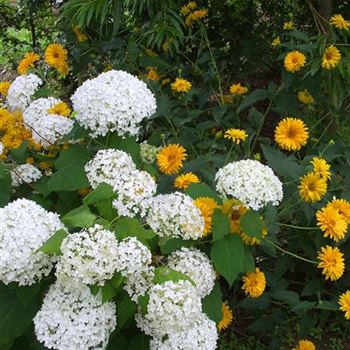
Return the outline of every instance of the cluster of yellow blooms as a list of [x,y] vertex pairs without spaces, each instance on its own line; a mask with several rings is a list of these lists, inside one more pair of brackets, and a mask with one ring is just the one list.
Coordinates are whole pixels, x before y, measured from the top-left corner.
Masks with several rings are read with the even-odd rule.
[[149,71],[148,72],[146,76],[147,79],[153,81],[158,81],[160,80],[160,76],[155,67],[147,67],[145,68]]
[[195,10],[198,6],[196,2],[189,2],[188,4],[183,6],[181,9],[180,13],[185,17],[185,24],[189,27],[190,27],[194,24],[193,23],[208,16],[208,9],[201,9]]
[[9,87],[10,89],[11,83],[8,81],[3,81],[1,82],[0,83],[0,97],[2,98],[6,98],[6,97],[8,93]]
[[171,85],[171,90],[175,92],[182,93],[182,92],[185,93],[189,91],[192,87],[192,85],[188,80],[180,78],[176,78],[176,79]]
[[88,38],[86,34],[82,32],[79,26],[75,26],[73,29],[73,31],[75,34],[77,38],[78,42],[84,42],[88,40]]
[[34,64],[40,60],[40,56],[36,53],[32,52],[27,52],[24,57],[20,62],[18,65],[17,69],[18,73],[22,75],[28,73],[26,72],[30,69],[28,68],[34,68]]
[[339,29],[349,30],[350,28],[350,21],[344,19],[342,15],[338,14],[334,15],[330,18],[330,24],[336,28]]
[[310,105],[315,103],[315,99],[313,97],[308,91],[309,90],[305,89],[303,90],[298,92],[297,95],[298,100],[302,103],[306,105]]
[[244,86],[241,85],[241,83],[235,83],[237,84],[232,84],[229,89],[231,94],[235,96],[242,96],[248,93],[248,88]]

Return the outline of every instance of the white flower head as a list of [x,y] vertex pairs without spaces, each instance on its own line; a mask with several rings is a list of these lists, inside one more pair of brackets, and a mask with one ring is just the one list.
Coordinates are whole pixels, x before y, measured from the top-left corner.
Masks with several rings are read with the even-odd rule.
[[134,136],[138,135],[141,121],[145,118],[151,117],[156,112],[156,101],[152,92],[148,89],[147,85],[136,77],[126,72],[117,70],[112,70],[101,74],[96,78],[86,81],[79,87],[71,98],[76,115],[76,119],[83,127],[91,130],[91,136],[95,137],[99,135],[104,136],[109,131],[115,131],[120,136],[124,136],[129,135]]
[[162,147],[158,147],[148,144],[147,141],[142,141],[144,142],[140,143],[140,156],[143,162],[149,164],[153,163],[156,159],[157,154],[161,148]]
[[114,233],[105,229],[100,225],[95,225],[79,232],[71,234],[64,239],[61,245],[62,254],[56,268],[56,278],[64,284],[70,284],[74,282],[79,284],[94,285],[94,284],[103,285],[105,281],[112,278],[116,270],[118,262],[117,253],[118,255],[117,241]]
[[116,307],[113,301],[102,304],[102,298],[100,293],[95,296],[91,294],[90,289],[85,286],[70,289],[57,282],[49,288],[49,290],[45,297],[41,308],[34,318],[35,333],[39,341],[43,343],[45,347],[60,350],[102,350],[106,349],[110,335],[116,326]]
[[18,110],[23,111],[30,103],[34,94],[42,83],[42,81],[37,75],[33,74],[22,75],[17,77],[12,83],[8,91],[7,99],[7,103],[10,110]]
[[276,206],[281,202],[283,195],[282,183],[274,173],[271,168],[255,160],[242,160],[227,164],[216,173],[215,179],[217,184],[216,187],[217,191],[224,197],[230,196],[241,201],[246,206],[254,210],[258,210],[270,203]]
[[186,240],[191,239],[197,239],[203,237],[204,227],[204,220],[199,209],[195,205],[191,197],[176,191],[175,193],[163,195],[158,195],[151,199],[148,208],[148,213],[146,217],[146,221],[151,228],[161,237],[167,236],[170,237],[181,237]]
[[167,266],[174,270],[182,273],[188,276],[195,282],[198,295],[202,298],[209,294],[214,286],[216,276],[215,271],[212,264],[210,260],[204,253],[199,250],[195,248],[188,248],[182,247],[181,249],[173,252],[168,258],[167,262]]
[[4,146],[2,142],[0,142],[0,155],[2,155],[4,151]]
[[55,232],[65,227],[60,221],[58,215],[47,211],[33,201],[25,199],[18,199],[0,209],[0,281],[6,284],[13,282],[17,282],[21,285],[30,285],[39,281],[43,276],[47,276],[50,272],[53,266],[55,259],[37,250],[55,233]]
[[12,185],[13,187],[17,187],[21,185],[23,183],[30,183],[28,184],[35,182],[42,177],[42,174],[40,170],[34,166],[30,164],[23,164],[16,167],[11,171]]

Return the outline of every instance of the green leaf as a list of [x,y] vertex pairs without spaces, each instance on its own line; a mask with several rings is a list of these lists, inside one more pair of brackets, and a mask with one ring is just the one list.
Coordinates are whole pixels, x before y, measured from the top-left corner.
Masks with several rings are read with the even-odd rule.
[[98,187],[91,192],[86,195],[83,200],[84,205],[88,206],[95,203],[105,199],[115,198],[116,196],[115,192],[113,190],[112,186],[109,185],[104,183],[102,183],[98,185]]
[[190,240],[186,240],[186,241],[180,238],[174,238],[162,237],[159,241],[158,243],[160,248],[161,253],[166,255],[171,253],[172,252],[181,248],[182,247],[188,247],[192,246],[196,243],[195,242]]
[[286,303],[292,306],[294,306],[298,304],[299,302],[299,296],[296,292],[292,291],[282,290],[278,290],[273,293],[272,296],[275,299]]
[[259,213],[255,211],[249,210],[241,217],[240,222],[240,226],[241,230],[249,236],[254,238],[261,239],[262,237],[263,224],[262,224]]
[[181,280],[186,280],[190,282],[195,286],[195,284],[193,280],[188,276],[180,272],[174,270],[170,268],[162,266],[163,267],[159,267],[155,268],[153,282],[156,284],[161,284],[167,281],[170,281],[177,282]]
[[255,270],[255,260],[250,247],[246,246],[243,248],[245,249],[244,256],[244,272],[247,273],[254,272]]
[[19,147],[11,150],[11,155],[15,158],[17,162],[21,163],[25,163],[25,162],[29,155],[28,150],[28,142],[26,139]]
[[219,240],[214,242],[213,246],[212,246],[210,255],[215,268],[226,280],[231,287],[238,274],[244,270],[244,246],[242,240],[236,235],[229,235]]
[[62,222],[66,225],[69,226],[86,228],[92,226],[95,222],[97,218],[89,209],[89,208],[83,205],[69,212],[62,218]]
[[128,346],[126,350],[149,350],[149,337],[148,337],[142,333],[131,338],[129,342]]
[[213,241],[215,241],[222,238],[227,235],[230,229],[230,223],[227,215],[224,214],[221,210],[217,209],[216,209],[212,217],[212,223]]
[[339,306],[336,300],[332,301],[321,301],[317,304],[316,308],[319,309],[324,310],[335,311],[339,310]]
[[85,165],[91,158],[91,154],[89,150],[85,147],[77,145],[72,145],[66,150],[62,151],[55,163],[56,168],[59,169],[65,168],[70,166],[73,164],[81,164]]
[[145,314],[147,313],[147,309],[149,300],[149,296],[150,295],[146,294],[138,297],[138,305],[140,308],[142,313]]
[[118,294],[118,290],[114,287],[110,281],[108,281],[101,287],[102,295],[102,303],[103,303],[107,302],[113,298]]
[[12,182],[10,172],[7,168],[4,163],[0,162],[0,207],[2,207],[8,204],[11,194],[12,186]]
[[217,323],[221,321],[222,317],[222,295],[219,283],[217,282],[216,282],[214,287],[210,294],[206,296],[206,297],[202,299],[202,306],[204,313],[206,313],[208,317],[212,320]]
[[141,161],[140,156],[140,145],[137,143],[135,138],[131,137],[122,138],[122,137],[115,134],[113,134],[110,139],[109,147],[117,149],[122,150],[129,154],[132,158],[133,160],[136,164],[140,164]]
[[118,217],[118,213],[116,209],[113,206],[113,198],[109,198],[109,199],[102,200],[95,203],[97,209],[99,214],[104,218],[110,221],[111,221],[117,217]]
[[119,329],[122,329],[129,325],[132,321],[137,309],[136,303],[132,302],[132,301],[128,295],[127,295],[117,302],[117,325]]
[[196,199],[200,197],[209,197],[215,199],[216,201],[220,201],[220,200],[217,195],[216,192],[207,185],[203,183],[199,183],[201,184],[192,184],[187,188],[186,192],[192,199]]
[[316,302],[305,301],[301,301],[292,308],[292,311],[296,312],[299,311],[303,311],[310,310],[314,308],[316,304]]
[[257,89],[245,97],[238,108],[237,109],[237,113],[239,113],[251,106],[257,102],[264,100],[267,98],[267,91],[263,89]]
[[67,232],[63,229],[56,231],[55,234],[50,237],[39,249],[42,252],[49,255],[61,255],[61,250],[60,248],[63,240],[68,236]]

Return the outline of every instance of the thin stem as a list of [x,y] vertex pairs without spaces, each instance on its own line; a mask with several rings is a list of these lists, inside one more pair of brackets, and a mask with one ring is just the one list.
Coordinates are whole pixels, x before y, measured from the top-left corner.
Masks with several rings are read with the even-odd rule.
[[317,227],[307,227],[291,225],[289,224],[281,223],[277,222],[279,223],[275,223],[280,226],[292,228],[302,230],[311,230],[320,229]]
[[225,162],[226,165],[228,161],[234,146],[236,145],[232,142],[231,146],[227,155]]
[[314,149],[316,146],[322,139],[333,122],[333,117],[326,127],[319,138],[316,141],[313,146]]

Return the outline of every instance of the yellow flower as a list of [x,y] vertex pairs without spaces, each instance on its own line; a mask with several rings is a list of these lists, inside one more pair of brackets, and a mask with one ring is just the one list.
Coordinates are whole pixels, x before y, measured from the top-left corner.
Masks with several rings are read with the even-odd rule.
[[233,313],[229,306],[228,307],[227,303],[223,303],[221,308],[222,312],[222,318],[218,324],[217,328],[218,326],[219,331],[222,331],[228,328],[231,324],[233,320]]
[[327,180],[331,178],[330,166],[325,160],[317,157],[313,157],[311,161],[311,163],[313,166],[313,171],[321,177]]
[[313,97],[308,91],[309,90],[304,89],[304,90],[298,92],[297,97],[300,102],[307,105],[314,104],[315,102],[314,98]]
[[4,108],[0,108],[0,131],[6,132],[15,122],[15,120],[13,116],[8,110]]
[[327,48],[326,49],[322,58],[322,68],[329,70],[333,69],[339,63],[341,59],[341,55],[340,51],[334,46],[332,45]]
[[316,350],[316,348],[314,344],[311,341],[307,340],[300,340],[295,348],[292,349],[295,350]]
[[284,22],[283,27],[284,30],[293,30],[294,28],[294,23],[291,21],[286,21],[288,22]]
[[10,89],[11,83],[8,81],[2,81],[4,82],[0,82],[0,95],[3,95],[1,96],[6,97],[8,93],[9,87]]
[[187,92],[191,89],[192,85],[188,80],[180,78],[176,78],[176,79],[171,85],[171,89],[176,92],[182,92],[186,93]]
[[271,44],[271,47],[274,48],[275,48],[281,44],[281,41],[279,36],[278,36],[274,39],[273,40]]
[[321,248],[321,252],[318,252],[318,258],[320,261],[317,267],[323,269],[322,274],[326,276],[326,280],[330,279],[332,281],[338,280],[344,273],[345,267],[343,255],[337,247],[332,247],[327,245],[327,246]]
[[196,175],[191,172],[190,172],[178,176],[175,180],[174,185],[176,188],[183,189],[187,189],[191,183],[199,183],[200,181],[197,175]]
[[86,34],[82,32],[79,26],[75,26],[73,29],[73,31],[75,34],[77,38],[78,42],[83,42],[88,40],[88,38]]
[[336,199],[334,198],[327,206],[334,208],[339,214],[341,214],[347,223],[350,224],[350,203],[347,201],[343,199]]
[[34,63],[38,61],[39,61],[40,57],[37,53],[31,52],[27,52],[24,57],[20,62],[17,68],[17,72],[22,75],[27,73],[28,69],[34,67]]
[[166,85],[170,83],[172,81],[168,78],[165,79],[164,78],[161,82],[161,85]]
[[146,55],[150,57],[157,57],[158,55],[157,53],[150,49],[146,49],[145,52]]
[[168,41],[166,41],[162,44],[162,48],[163,52],[168,52],[168,51],[170,47],[170,45]]
[[348,320],[350,320],[350,290],[347,290],[345,293],[341,294],[338,302],[340,306],[340,308],[339,309],[344,312],[345,312],[345,318]]
[[248,273],[242,278],[243,280],[243,284],[242,289],[244,290],[245,294],[253,298],[257,298],[261,295],[262,295],[265,289],[266,285],[266,281],[264,273],[259,270],[260,269],[256,267],[255,272]]
[[308,138],[309,134],[308,133],[308,129],[302,120],[295,118],[289,118],[284,119],[279,122],[275,130],[275,140],[279,147],[285,150],[292,151],[296,151],[300,150],[302,146],[306,145]]
[[342,15],[338,14],[334,15],[330,18],[330,24],[336,28],[341,29],[349,30],[350,26],[350,21],[344,19]]
[[222,205],[221,207],[220,207],[223,213],[229,216],[230,226],[230,231],[233,233],[239,233],[240,231],[240,221],[241,217],[249,210],[238,200],[230,199],[231,200],[226,200]]
[[29,157],[26,159],[26,163],[29,164],[33,165],[34,163],[35,162],[33,157]]
[[296,50],[289,52],[286,56],[284,60],[284,66],[286,70],[293,73],[299,71],[306,63],[306,56],[302,53],[299,51]]
[[67,104],[63,102],[60,102],[58,103],[48,110],[49,115],[50,114],[54,114],[63,116],[67,117],[71,114],[71,110]]
[[234,102],[234,96],[231,95],[231,94],[227,94],[222,96],[222,101],[223,99],[224,104],[230,104]]
[[337,212],[337,210],[330,206],[326,206],[316,212],[317,224],[321,229],[324,233],[324,237],[329,237],[335,241],[338,241],[344,238],[347,231],[348,225],[343,216]]
[[146,78],[152,81],[159,81],[160,79],[160,77],[157,71],[154,67],[149,67],[148,70],[149,68]]
[[67,65],[67,60],[68,54],[66,49],[60,44],[54,43],[55,44],[50,44],[46,49],[44,54],[45,62],[50,66],[57,69],[58,70],[64,71],[65,67],[69,67]]
[[230,88],[230,92],[231,94],[236,96],[240,96],[244,95],[248,93],[248,88],[246,87],[241,85],[241,83],[236,83],[238,84],[232,84]]
[[226,131],[225,130],[224,138],[231,139],[234,143],[238,144],[242,141],[246,141],[245,140],[248,136],[248,135],[244,130],[231,128]]
[[327,184],[326,180],[322,178],[317,174],[311,172],[302,177],[300,183],[298,187],[300,196],[304,201],[308,202],[312,202],[319,201],[327,191]]
[[203,237],[209,235],[212,230],[212,217],[214,212],[217,207],[218,209],[218,205],[214,199],[207,197],[200,197],[196,199],[195,198],[194,203],[200,211],[202,216],[204,220],[204,228]]
[[68,73],[69,69],[68,65],[67,63],[63,63],[63,64],[57,67],[57,71],[62,75],[66,75]]
[[187,154],[185,148],[177,144],[170,144],[169,146],[163,147],[157,155],[157,163],[161,171],[167,175],[171,175],[178,172],[183,166],[183,161],[187,158]]
[[195,21],[197,21],[204,18],[208,15],[208,10],[206,9],[200,9],[202,10],[197,10],[191,13],[187,16],[185,20],[185,24],[189,27],[191,27]]
[[186,16],[197,7],[197,3],[192,1],[185,5],[181,8],[180,13],[184,16]]
[[44,162],[40,162],[38,165],[40,169],[44,171],[46,170],[50,170],[52,165],[48,164],[50,163]]

